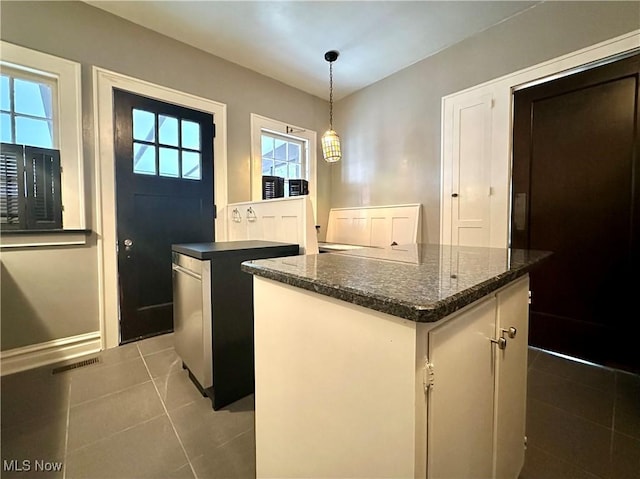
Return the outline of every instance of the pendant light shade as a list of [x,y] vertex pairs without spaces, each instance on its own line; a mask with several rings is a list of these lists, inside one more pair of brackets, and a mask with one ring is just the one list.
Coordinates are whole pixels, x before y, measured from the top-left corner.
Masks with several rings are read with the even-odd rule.
[[341,150],[340,139],[332,124],[333,118],[333,71],[332,64],[338,57],[339,53],[334,50],[325,53],[324,57],[329,63],[330,82],[329,101],[329,128],[322,136],[321,140],[323,155],[326,162],[333,163],[339,161],[341,158]]
[[324,159],[328,162],[331,163],[339,161],[341,158],[341,150],[340,139],[337,133],[332,129],[325,131],[321,139],[323,155]]

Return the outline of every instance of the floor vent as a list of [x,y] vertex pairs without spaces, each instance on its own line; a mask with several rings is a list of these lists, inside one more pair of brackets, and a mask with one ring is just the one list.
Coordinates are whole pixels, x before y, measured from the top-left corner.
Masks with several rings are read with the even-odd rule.
[[52,374],[56,374],[75,369],[91,365],[91,364],[95,364],[100,362],[100,357],[95,357],[89,359],[70,364],[55,368],[52,370]]

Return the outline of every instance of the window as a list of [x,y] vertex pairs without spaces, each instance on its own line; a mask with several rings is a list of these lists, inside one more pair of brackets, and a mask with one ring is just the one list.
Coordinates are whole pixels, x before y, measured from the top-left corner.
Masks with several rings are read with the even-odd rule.
[[290,179],[302,179],[308,182],[309,195],[315,215],[317,202],[316,179],[316,132],[268,118],[255,114],[251,114],[251,130],[252,134],[251,153],[252,160],[251,193],[253,201],[261,200],[263,196],[262,187],[262,176],[278,176],[285,179],[284,194],[288,196],[289,190],[288,183]]
[[3,69],[0,79],[0,117],[1,121],[0,140],[5,143],[20,144],[54,149],[57,137],[57,125],[54,119],[54,103],[53,99],[57,97],[56,84],[49,79],[28,74],[10,69]]
[[297,138],[281,135],[263,130],[261,136],[262,176],[275,176],[284,178],[284,187],[285,197],[289,196],[289,179],[307,179],[308,177],[306,166],[306,141]]
[[4,229],[62,229],[62,209],[60,189],[60,155],[58,150],[54,148],[57,142],[57,125],[55,121],[55,109],[54,98],[57,98],[56,84],[47,78],[28,72],[4,68],[0,77],[0,117],[1,121],[0,136],[2,142],[0,146],[0,223]]
[[[84,230],[86,225],[82,139],[81,80],[79,63],[15,45],[0,40],[0,136],[1,148],[0,221],[3,230],[20,229],[51,229]],[[86,242],[86,235],[42,236],[38,239],[32,235],[2,236],[2,247],[47,244],[81,244]],[[16,184],[22,184],[22,190],[16,190]],[[15,212],[22,213],[22,217],[16,219]]]
[[196,180],[201,180],[201,158],[202,149],[200,139],[200,126],[197,122],[156,113],[140,109],[133,109],[133,171],[137,174]]

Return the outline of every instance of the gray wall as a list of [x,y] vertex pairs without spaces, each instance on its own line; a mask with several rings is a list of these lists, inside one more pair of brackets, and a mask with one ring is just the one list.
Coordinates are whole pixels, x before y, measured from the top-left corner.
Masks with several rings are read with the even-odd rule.
[[338,207],[412,203],[423,203],[423,241],[435,243],[439,241],[440,217],[440,172],[441,97],[640,28],[640,2],[562,2],[554,1],[540,4],[511,19],[451,47],[344,99],[335,105],[334,124],[343,141],[343,161],[332,168],[331,207]]
[[[328,106],[327,102],[229,62],[131,23],[81,2],[11,2],[3,0],[0,4],[0,38],[5,41],[79,62],[82,66],[83,131],[87,197],[86,208],[90,215],[88,227],[93,228],[95,219],[94,132],[92,102],[92,66],[97,66],[227,104],[228,136],[228,182],[229,202],[250,201],[250,113],[255,113],[321,132],[326,128]],[[1,288],[1,349],[4,350],[99,330],[97,251],[93,235],[87,247],[2,249]],[[319,165],[318,214],[322,220],[328,213],[327,201],[330,177],[323,161]]]

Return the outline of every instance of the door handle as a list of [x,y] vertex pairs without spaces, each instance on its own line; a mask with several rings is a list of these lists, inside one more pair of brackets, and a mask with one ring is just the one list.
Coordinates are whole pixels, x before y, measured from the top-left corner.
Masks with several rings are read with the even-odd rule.
[[132,249],[133,245],[133,241],[130,239],[125,239],[123,243],[125,247],[125,251],[129,251]]
[[490,341],[493,343],[497,344],[498,348],[502,350],[506,349],[507,345],[507,340],[503,337],[501,337],[497,339],[491,339]]
[[517,333],[517,329],[514,327],[510,327],[507,329],[502,328],[501,331],[509,336],[509,338],[515,338]]

